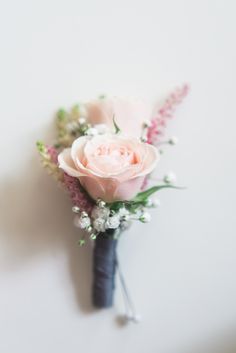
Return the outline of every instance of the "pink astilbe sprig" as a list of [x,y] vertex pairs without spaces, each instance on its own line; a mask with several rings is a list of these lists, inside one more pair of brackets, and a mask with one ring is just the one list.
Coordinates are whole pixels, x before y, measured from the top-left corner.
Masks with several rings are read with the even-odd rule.
[[57,165],[58,163],[58,152],[55,147],[48,145],[46,145],[47,154],[49,155],[51,162]]
[[74,206],[79,207],[81,211],[84,211],[90,214],[94,206],[93,202],[87,194],[82,188],[78,179],[74,177],[70,176],[61,170],[58,166],[58,152],[56,148],[52,146],[48,145],[43,145],[43,143],[38,143],[38,147],[40,151],[43,161],[45,167],[49,170],[50,174],[53,174],[56,178],[68,192]]
[[72,201],[73,205],[79,207],[81,211],[84,211],[90,214],[94,205],[93,201],[91,200],[87,194],[82,188],[78,179],[69,175],[65,173],[64,172],[63,183],[69,193],[69,195]]
[[[93,207],[94,206],[92,202],[86,193],[82,188],[78,179],[67,174],[63,172],[62,184],[67,190],[72,201],[73,205],[79,207],[81,211],[84,211],[90,214]],[[50,146],[45,146],[47,147],[47,151],[50,156],[52,162],[58,165],[58,152],[54,147]]]
[[158,143],[159,142],[159,138],[162,136],[167,123],[168,119],[172,118],[178,105],[181,103],[188,93],[189,91],[189,86],[186,84],[182,85],[184,86],[178,88],[168,96],[162,105],[157,111],[153,118],[151,120],[151,124],[147,131],[147,142],[154,145]]

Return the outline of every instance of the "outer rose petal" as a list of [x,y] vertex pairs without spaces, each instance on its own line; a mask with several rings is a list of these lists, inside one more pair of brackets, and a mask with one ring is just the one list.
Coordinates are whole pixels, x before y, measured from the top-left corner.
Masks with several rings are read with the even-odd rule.
[[68,175],[75,177],[79,177],[81,174],[76,167],[71,156],[71,148],[66,148],[59,154],[58,158],[59,168],[63,169]]
[[141,100],[129,99],[113,97],[114,98],[108,98],[97,100],[87,103],[88,119],[92,124],[100,124],[102,123],[108,125],[110,129],[114,131],[113,118],[114,117],[117,124],[121,129],[123,134],[125,133],[131,136],[141,138],[142,126],[144,121],[150,119],[151,115],[151,109],[148,104]]
[[145,177],[143,176],[139,177],[137,177],[120,184],[118,186],[113,196],[113,199],[117,201],[122,200],[130,200],[134,197],[135,197],[138,192],[140,192]]
[[93,176],[90,177],[86,176],[87,177],[83,176],[79,178],[81,184],[87,191],[91,197],[95,200],[96,200],[99,198],[105,201],[107,201],[106,198],[106,191],[103,186],[102,183],[100,183],[99,179]]
[[80,181],[82,185],[87,191],[93,199],[98,200],[96,199],[100,198],[106,202],[113,202],[117,200],[113,197],[119,184],[119,182],[115,179],[105,179],[97,177],[91,176],[93,177],[80,177]]

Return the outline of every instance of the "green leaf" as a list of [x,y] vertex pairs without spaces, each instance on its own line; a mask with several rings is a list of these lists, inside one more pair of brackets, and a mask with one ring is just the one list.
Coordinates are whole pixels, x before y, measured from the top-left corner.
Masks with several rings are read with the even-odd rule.
[[118,126],[115,120],[115,116],[113,114],[113,122],[115,129],[115,134],[118,134],[121,130]]
[[166,184],[162,185],[154,186],[144,191],[137,194],[135,198],[130,201],[133,201],[135,203],[140,203],[145,201],[154,193],[162,189],[166,188],[183,189],[182,187],[178,187],[170,184]]
[[131,212],[135,212],[135,210],[141,206],[145,206],[145,203],[150,196],[154,193],[160,190],[165,188],[180,189],[184,189],[183,187],[179,187],[169,184],[165,184],[161,185],[155,186],[149,189],[139,193],[132,200],[116,201],[110,204],[111,205],[108,204],[111,210],[118,211],[120,208],[125,207]]
[[116,201],[114,202],[109,205],[108,203],[108,206],[110,206],[110,209],[116,211],[117,211],[121,208],[124,207],[125,203],[126,202],[120,201]]

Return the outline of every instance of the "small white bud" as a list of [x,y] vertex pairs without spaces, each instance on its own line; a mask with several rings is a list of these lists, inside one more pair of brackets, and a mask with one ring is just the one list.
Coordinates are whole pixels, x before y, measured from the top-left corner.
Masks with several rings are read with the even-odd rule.
[[178,142],[179,141],[177,137],[174,136],[170,138],[168,142],[170,145],[176,145]]
[[77,213],[81,212],[80,211],[80,208],[77,206],[73,206],[72,208],[72,212]]
[[98,207],[100,208],[104,208],[106,205],[105,201],[101,200],[99,200],[98,203]]
[[153,199],[152,202],[153,207],[159,207],[160,205],[160,200],[158,199]]
[[169,172],[169,173],[165,175],[163,179],[165,183],[170,184],[171,184],[176,182],[176,176],[173,172]]
[[151,125],[151,121],[147,119],[145,120],[144,120],[143,124],[144,128],[150,127]]
[[146,136],[142,136],[141,139],[142,142],[146,143],[147,141],[148,140]]
[[151,215],[147,212],[145,212],[140,216],[139,220],[144,223],[148,223],[151,219]]
[[147,199],[145,203],[145,206],[148,207],[152,207],[153,205],[153,201],[151,199]]
[[98,133],[97,129],[96,129],[92,127],[90,128],[88,128],[85,133],[85,134],[89,136],[96,136]]

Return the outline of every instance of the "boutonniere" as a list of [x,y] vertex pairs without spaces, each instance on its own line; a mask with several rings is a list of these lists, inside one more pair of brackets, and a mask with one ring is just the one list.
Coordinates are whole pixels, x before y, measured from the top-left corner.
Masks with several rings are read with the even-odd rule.
[[164,144],[174,145],[178,142],[176,137],[164,138],[164,131],[168,119],[172,117],[176,107],[188,93],[188,86],[186,84],[172,93],[153,114],[148,104],[139,100],[104,97],[73,107],[71,111],[59,110],[56,122],[58,134],[54,143],[49,145],[37,141],[37,146],[42,158],[43,164],[67,191],[71,199],[75,226],[83,230],[83,234],[79,241],[79,245],[84,246],[88,240],[94,242],[92,300],[95,307],[104,308],[113,306],[113,294],[115,286],[115,273],[119,274],[126,302],[127,311],[125,317],[126,321],[139,321],[120,268],[117,253],[117,243],[123,231],[129,228],[133,220],[145,223],[151,221],[150,208],[158,207],[158,201],[154,196],[161,190],[167,188],[177,188],[173,173],[166,174],[157,184],[150,185],[150,175],[158,166]]

